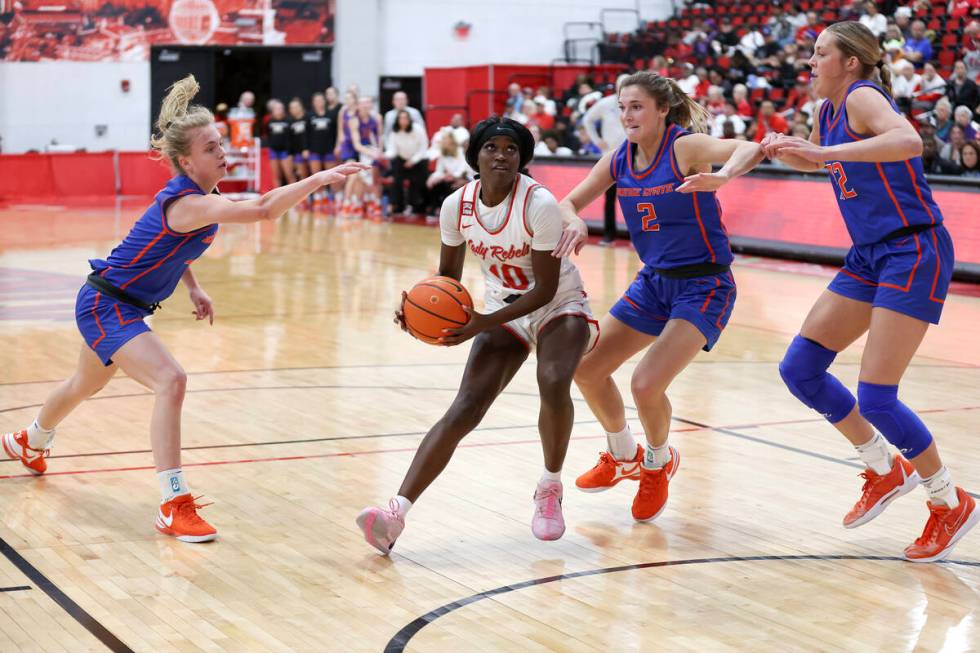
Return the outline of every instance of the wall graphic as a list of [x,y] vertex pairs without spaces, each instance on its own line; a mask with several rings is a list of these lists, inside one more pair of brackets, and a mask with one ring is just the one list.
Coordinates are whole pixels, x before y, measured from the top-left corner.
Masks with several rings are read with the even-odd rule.
[[193,44],[226,45],[291,45],[332,44],[334,39],[335,0],[0,0],[0,61],[146,61],[152,45]]

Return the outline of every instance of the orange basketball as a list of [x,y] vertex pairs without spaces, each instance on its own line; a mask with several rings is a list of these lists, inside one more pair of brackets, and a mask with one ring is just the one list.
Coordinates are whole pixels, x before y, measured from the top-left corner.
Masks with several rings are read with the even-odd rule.
[[419,282],[408,292],[403,307],[406,324],[411,335],[420,340],[429,344],[438,344],[438,339],[443,336],[443,329],[457,328],[467,324],[469,317],[463,307],[473,308],[473,304],[470,294],[460,283],[453,279],[441,276],[433,276]]

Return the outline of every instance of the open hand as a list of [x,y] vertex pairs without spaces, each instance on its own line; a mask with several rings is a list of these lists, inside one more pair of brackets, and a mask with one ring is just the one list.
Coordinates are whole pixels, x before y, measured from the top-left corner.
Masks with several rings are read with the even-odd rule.
[[683,193],[704,192],[713,192],[729,181],[728,175],[717,172],[712,172],[708,173],[698,173],[685,177],[684,182],[676,188],[676,191]]
[[552,252],[552,256],[558,258],[562,258],[573,253],[578,254],[586,242],[588,235],[588,230],[584,221],[578,218],[576,218],[565,227],[557,244]]

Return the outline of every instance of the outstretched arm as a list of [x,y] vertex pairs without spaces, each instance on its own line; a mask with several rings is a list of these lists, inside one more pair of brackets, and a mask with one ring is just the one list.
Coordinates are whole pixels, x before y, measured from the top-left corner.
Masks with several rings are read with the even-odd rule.
[[585,179],[576,186],[559,204],[564,230],[558,243],[552,252],[552,257],[561,258],[580,251],[588,237],[588,230],[583,220],[578,216],[578,212],[601,196],[614,182],[610,170],[610,163],[616,152],[610,151],[602,156]]
[[276,219],[320,187],[341,181],[349,175],[367,168],[363,164],[350,162],[315,174],[305,179],[277,188],[254,200],[232,201],[219,195],[189,195],[174,202],[168,207],[166,219],[171,228],[180,232],[189,232],[214,223],[246,223]]
[[751,141],[723,140],[703,134],[693,134],[676,140],[674,145],[677,162],[686,167],[686,171],[710,170],[712,164],[723,164],[717,172],[699,172],[686,176],[684,181],[676,190],[683,193],[700,192],[713,192],[729,181],[751,170],[766,158],[760,145]]

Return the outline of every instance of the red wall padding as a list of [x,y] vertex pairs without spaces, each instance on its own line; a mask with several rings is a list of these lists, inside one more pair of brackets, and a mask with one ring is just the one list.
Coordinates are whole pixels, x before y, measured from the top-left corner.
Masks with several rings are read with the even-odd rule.
[[120,194],[127,196],[153,196],[164,186],[172,174],[169,166],[166,162],[151,159],[147,152],[119,152],[119,163],[121,186]]
[[[844,248],[850,247],[850,240],[839,212],[831,184],[827,180],[816,179],[768,178],[756,176],[745,176],[726,185],[717,193],[723,210],[723,220],[730,235],[798,244]],[[944,223],[953,237],[957,261],[980,264],[980,218],[976,210],[980,194],[971,189],[956,190],[948,187],[933,190],[933,196],[943,213]],[[559,164],[538,160],[531,165],[531,172],[537,181],[542,183],[560,200],[584,178],[591,166],[585,163],[579,165]],[[603,199],[599,198],[580,213],[582,219],[601,221],[603,216]],[[617,205],[617,219],[622,225],[625,221]]]

